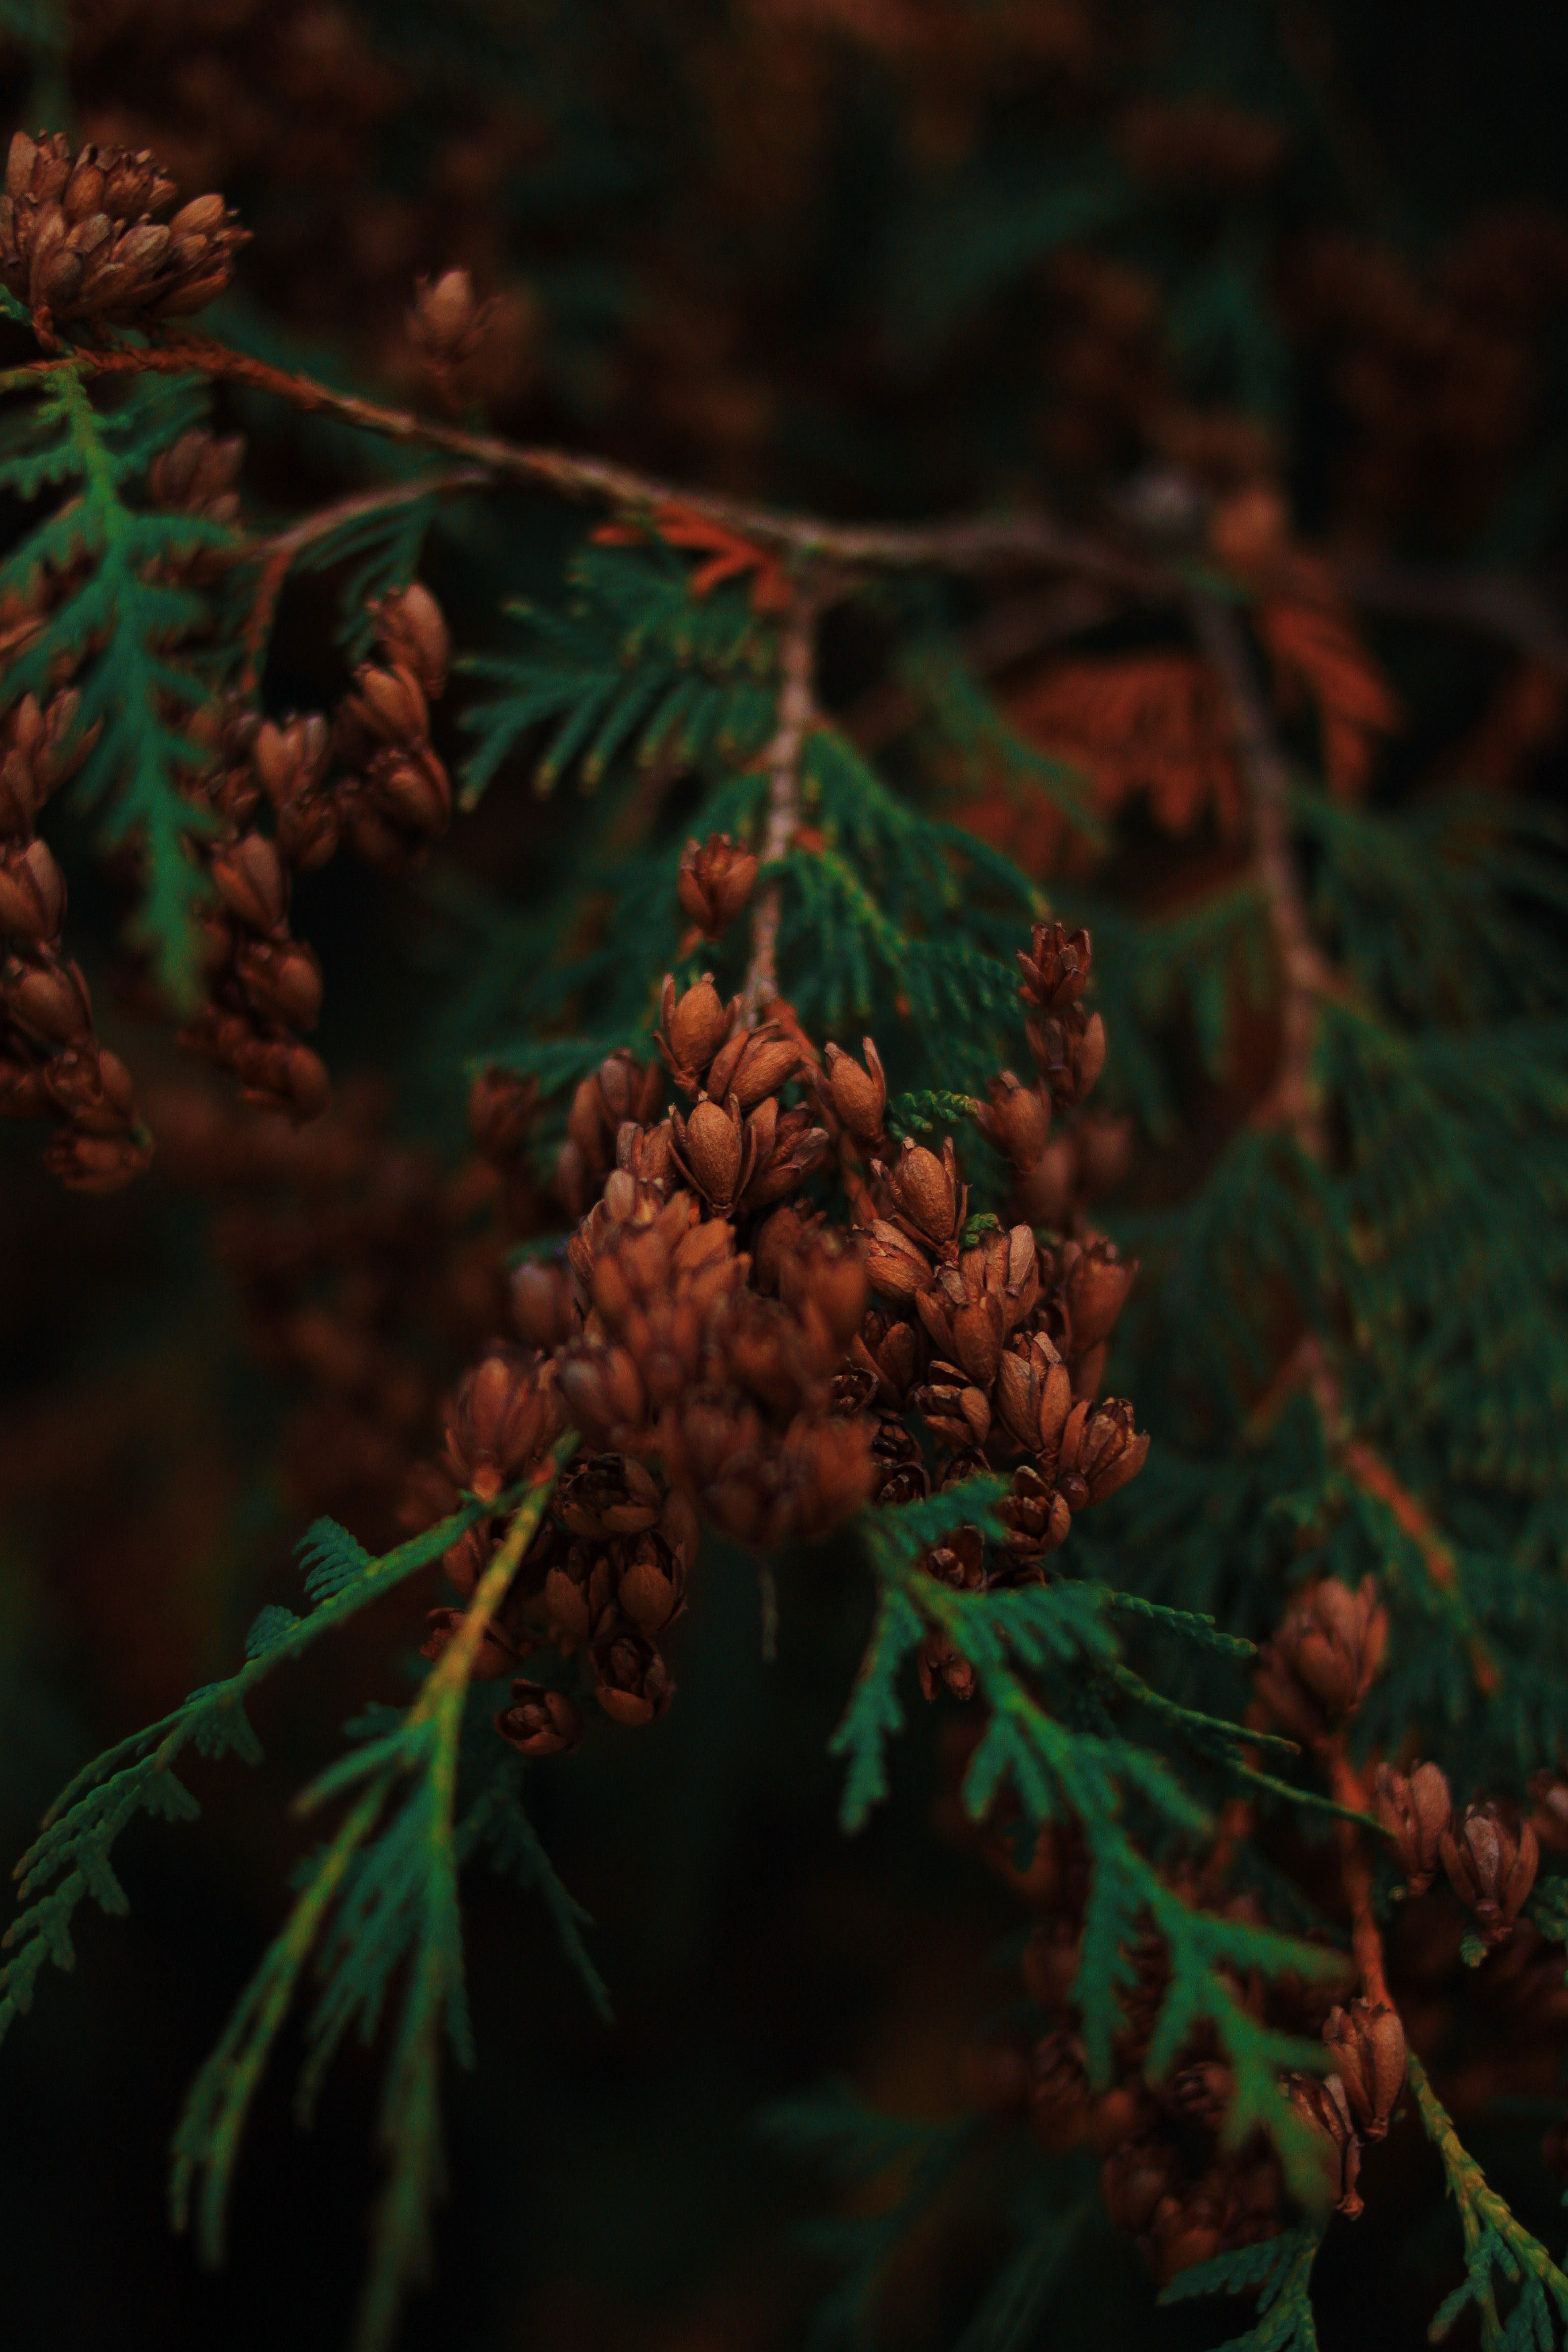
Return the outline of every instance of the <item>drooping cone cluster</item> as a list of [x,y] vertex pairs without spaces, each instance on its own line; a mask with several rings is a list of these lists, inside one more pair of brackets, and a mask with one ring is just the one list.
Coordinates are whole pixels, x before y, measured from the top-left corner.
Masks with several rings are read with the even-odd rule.
[[[1099,2160],[1102,2203],[1112,2224],[1132,2239],[1162,2284],[1194,2264],[1279,2232],[1286,2191],[1279,2159],[1260,2136],[1236,2147],[1226,2131],[1235,2084],[1210,2027],[1201,2024],[1164,2074],[1151,2079],[1145,2064],[1170,1978],[1169,1954],[1160,1936],[1146,1928],[1124,1953],[1131,1972],[1121,1993],[1122,2025],[1112,2044],[1114,2075],[1107,2089],[1091,2089],[1075,1994],[1082,1962],[1092,1874],[1088,1846],[1077,1824],[1059,1824],[1042,1832],[1029,1869],[1015,1883],[1039,1916],[1021,1964],[1022,1988],[1040,2016],[1032,2034],[1009,2022],[996,2039],[970,2053],[971,2089],[982,2105],[1026,2124],[1043,2152],[1053,2157],[1081,2150]],[[1268,2010],[1266,1986],[1257,1979],[1237,1989],[1258,2022],[1300,2024],[1299,2016]],[[1164,1873],[1185,1900],[1200,1894],[1182,1864]],[[1242,1896],[1229,1906],[1233,1916],[1260,1917],[1253,1898]]]
[[173,205],[178,189],[149,152],[88,144],[74,154],[64,134],[40,132],[36,140],[18,131],[11,141],[0,206],[0,280],[29,308],[41,339],[67,327],[93,336],[104,325],[143,325],[200,310],[228,285],[237,247],[248,237],[219,195],[205,194],[184,205],[165,224],[153,218]]
[[96,1192],[115,1189],[146,1167],[151,1146],[136,1110],[132,1082],[122,1062],[97,1042],[88,989],[77,966],[59,952],[66,898],[64,877],[35,824],[43,801],[90,749],[89,739],[72,735],[80,698],[64,689],[41,707],[30,693],[12,707],[0,726],[0,1116],[54,1120],[58,1130],[45,1155],[46,1165],[70,1188]]
[[[264,723],[246,709],[204,710],[192,724],[214,759],[190,793],[214,822],[201,846],[219,906],[205,923],[210,997],[181,1042],[239,1077],[247,1099],[306,1119],[320,1115],[331,1094],[326,1066],[301,1040],[319,1017],[322,982],[315,957],[287,930],[291,868],[313,870],[331,856],[342,840],[379,866],[404,863],[447,824],[450,812],[449,781],[428,740],[428,699],[445,686],[447,647],[445,622],[430,592],[416,583],[372,607],[382,662],[363,665],[332,728],[320,713]],[[334,738],[339,752],[362,772],[328,779]],[[191,483],[195,488],[205,452],[190,452]],[[269,803],[275,829],[263,833],[258,819]]]
[[[592,1449],[564,1478],[485,1652],[494,1671],[542,1643],[586,1657],[599,1705],[622,1722],[650,1720],[673,1690],[658,1643],[682,1607],[700,1521],[756,1551],[824,1538],[868,1501],[893,1506],[987,1469],[1012,1473],[1006,1547],[991,1559],[976,1528],[960,1528],[927,1558],[929,1573],[971,1589],[1040,1576],[1040,1558],[1066,1539],[1074,1513],[1119,1491],[1140,1469],[1148,1446],[1124,1401],[1096,1402],[1106,1343],[1134,1276],[1107,1243],[1084,1234],[1043,1250],[1027,1225],[974,1233],[952,1141],[939,1154],[909,1140],[895,1156],[885,1135],[886,1084],[874,1040],[858,1059],[829,1042],[820,1060],[789,1016],[744,1026],[740,998],[724,1002],[707,973],[682,992],[666,978],[655,1035],[662,1067],[615,1052],[574,1090],[554,1189],[578,1223],[563,1258],[519,1268],[513,1307],[531,1369]],[[1040,1013],[1040,956],[1067,971],[1045,1045],[1068,1099],[1089,1083],[1100,1034],[1076,1008],[1088,951],[1037,938],[1025,985],[1030,1013]],[[520,1186],[536,1098],[530,1083],[492,1069],[475,1082],[469,1120],[480,1151],[510,1188]],[[685,911],[716,927],[752,880],[721,836],[688,849],[680,881]],[[500,1720],[505,1736],[558,1753],[568,1735],[531,1681]],[[499,1492],[461,1432],[462,1401],[448,1418],[447,1494]],[[920,1661],[926,1689],[971,1695],[968,1666],[931,1639]],[[837,1157],[857,1222],[836,1226],[804,1191]],[[495,1538],[472,1536],[447,1566],[468,1593]],[[659,1117],[666,1081],[682,1100]],[[444,1641],[456,1619],[448,1611],[431,1632]],[[443,1497],[426,1487],[427,1517]]]

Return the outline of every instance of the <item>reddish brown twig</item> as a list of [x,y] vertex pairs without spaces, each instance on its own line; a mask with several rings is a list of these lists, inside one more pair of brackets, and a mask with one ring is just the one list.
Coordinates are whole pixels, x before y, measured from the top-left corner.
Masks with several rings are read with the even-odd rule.
[[[1363,1995],[1369,2001],[1394,2007],[1387,1986],[1381,1934],[1373,1913],[1372,1872],[1358,1823],[1342,1817],[1336,1821],[1335,1831],[1340,1849],[1342,1882],[1351,1915],[1352,1951]],[[1370,1810],[1370,1792],[1347,1760],[1342,1735],[1334,1743],[1330,1757],[1331,1790],[1337,1803],[1363,1815]]]
[[[805,740],[816,716],[814,691],[816,624],[830,589],[820,580],[800,586],[780,637],[780,677],[775,731],[762,760],[769,779],[767,817],[759,856],[764,867],[775,865],[787,854],[799,815],[800,765]],[[752,1026],[777,992],[776,947],[781,911],[780,883],[775,876],[759,893],[752,914],[752,950],[743,996],[743,1015]]]
[[242,636],[247,657],[240,682],[240,692],[248,694],[256,688],[280,594],[289,571],[302,552],[358,519],[415,503],[422,498],[482,486],[490,477],[481,468],[472,468],[383,487],[352,495],[309,513],[286,530],[241,551],[244,560],[259,561],[260,569]]
[[1331,971],[1312,938],[1289,828],[1289,783],[1284,761],[1273,736],[1253,661],[1234,607],[1211,593],[1191,599],[1194,624],[1202,649],[1226,693],[1231,709],[1238,759],[1250,792],[1254,870],[1266,905],[1279,960],[1282,992],[1282,1037],[1279,1073],[1267,1109],[1291,1132],[1310,1158],[1321,1159],[1325,1143],[1312,1067],[1319,1003],[1331,987]]

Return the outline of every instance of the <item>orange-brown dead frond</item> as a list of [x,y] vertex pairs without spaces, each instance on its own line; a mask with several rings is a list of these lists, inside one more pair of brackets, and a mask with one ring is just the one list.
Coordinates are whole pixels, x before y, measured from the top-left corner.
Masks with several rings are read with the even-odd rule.
[[691,594],[702,597],[727,580],[751,572],[750,602],[759,615],[786,612],[793,598],[789,580],[776,557],[749,540],[677,501],[668,500],[653,508],[647,525],[627,517],[601,526],[591,534],[596,544],[637,544],[646,537],[648,527],[671,548],[709,557],[689,576]]
[[1255,621],[1273,668],[1277,696],[1285,709],[1300,706],[1305,695],[1316,705],[1321,733],[1323,766],[1331,789],[1345,797],[1359,794],[1369,778],[1379,739],[1395,733],[1403,720],[1400,707],[1378,668],[1350,613],[1317,569],[1300,561],[1292,564],[1290,585],[1259,604]]
[[1211,808],[1222,835],[1234,838],[1243,829],[1243,803],[1222,692],[1203,665],[1185,654],[1159,653],[1074,662],[1055,667],[1012,698],[1009,713],[1022,734],[1039,748],[1088,772],[1097,809],[1108,814],[1138,792],[1147,793],[1155,821],[1168,835],[1185,835]]

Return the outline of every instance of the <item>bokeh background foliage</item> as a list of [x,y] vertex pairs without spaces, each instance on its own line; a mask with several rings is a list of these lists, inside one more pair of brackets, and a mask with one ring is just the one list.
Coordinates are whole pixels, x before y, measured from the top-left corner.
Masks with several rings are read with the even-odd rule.
[[[752,5],[0,5],[7,120],[153,146],[187,190],[219,186],[255,233],[214,327],[271,360],[397,399],[423,396],[406,323],[412,280],[457,264],[498,298],[496,325],[464,398],[529,440],[560,440],[688,482],[848,516],[910,516],[1041,499],[1069,520],[1149,498],[1172,467],[1217,494],[1267,480],[1301,541],[1363,569],[1396,730],[1304,695],[1291,743],[1305,769],[1377,761],[1370,799],[1303,801],[1317,916],[1342,959],[1415,1024],[1444,998],[1508,1009],[1562,1002],[1545,943],[1491,966],[1442,926],[1435,783],[1561,803],[1562,652],[1534,611],[1437,625],[1400,585],[1561,574],[1568,444],[1561,133],[1568,31],[1522,13],[1319,5],[1099,9],[1072,0],[752,0]],[[269,1290],[266,1204],[226,1196],[188,1076],[111,945],[124,901],[74,814],[55,833],[106,1034],[136,1062],[163,1149],[138,1187],[103,1202],[62,1197],[4,1133],[0,1825],[13,1852],[79,1761],[226,1669],[259,1605],[299,1598],[290,1549],[322,1507],[384,1544],[405,1466],[489,1307],[441,1205],[462,1156],[466,1057],[522,1034],[550,1009],[543,940],[571,924],[593,732],[563,732],[561,679],[615,658],[617,564],[594,550],[575,635],[505,740],[453,724],[456,762],[477,743],[497,779],[421,876],[389,880],[338,867],[301,887],[377,1279],[395,1294],[389,1339],[410,1371],[406,1424],[334,1396]],[[825,2282],[790,2227],[821,2195],[755,2124],[772,2104],[839,2074],[868,2105],[935,2121],[966,2113],[961,2055],[1007,1987],[992,1965],[1019,1912],[953,1832],[940,1722],[917,1712],[893,1764],[896,1800],[851,1847],[826,1750],[866,1633],[865,1587],[833,1555],[785,1585],[776,1664],[762,1657],[749,1573],[707,1573],[680,1656],[680,1703],[626,1768],[616,1742],[592,1743],[568,1771],[532,1776],[537,1824],[591,1913],[617,2025],[606,2033],[561,1962],[547,1921],[500,1882],[470,1905],[471,2000],[484,2057],[449,2084],[452,2197],[438,2223],[439,2291],[410,2310],[404,2341],[729,2352],[801,2341]],[[374,1690],[407,1688],[418,1614],[396,1601],[279,1679],[257,1703],[260,1773],[197,1765],[202,1820],[178,1833],[143,1823],[119,1861],[131,1915],[80,1936],[76,1983],[51,1982],[1,2059],[0,2223],[15,2324],[69,2344],[344,2338],[373,2190],[374,2065],[341,2067],[308,2138],[287,2112],[287,2051],[262,2097],[216,2281],[163,2229],[161,2158],[185,2084],[218,2034],[298,1857],[285,1804]],[[895,774],[942,779],[953,806],[1094,923],[1114,1100],[1137,1120],[1138,1160],[1110,1223],[1129,1243],[1169,1242],[1172,1205],[1196,1198],[1221,1255],[1229,1219],[1258,1228],[1268,1170],[1227,1161],[1233,1190],[1195,1189],[1265,1081],[1275,1040],[1219,761],[1199,714],[1184,745],[1169,699],[1156,705],[1156,752],[1130,772],[1047,658],[1072,634],[1126,692],[1150,689],[1148,616],[906,583],[828,628],[822,694]],[[499,667],[539,657],[508,600],[563,611],[585,522],[523,493],[432,500],[298,578],[280,611],[266,696],[276,709],[340,692],[366,585],[416,565],[438,590],[458,641]],[[1325,2344],[1415,2342],[1457,2269],[1434,2161],[1416,2145],[1356,2232],[1340,2230],[1317,2267]],[[1394,1142],[1458,1115],[1478,1142],[1468,1204],[1500,1221],[1516,1308],[1546,1252],[1527,1220],[1562,1217],[1552,1169],[1525,1155],[1497,1182],[1507,1069],[1453,1061],[1378,1076],[1407,1090]],[[882,2304],[885,2341],[958,2342],[1011,2238],[1002,2202],[939,2200],[892,2264]],[[218,394],[217,420],[250,446],[247,496],[265,517],[395,474],[400,461],[239,391]],[[1151,2290],[1093,2213],[1064,2259],[1048,2331],[1055,2341],[1215,2341],[1212,2309],[1176,2306],[1155,2318]],[[1517,1495],[1539,1495],[1561,1427],[1562,1325],[1504,1369],[1479,1404],[1473,1465],[1514,1453]],[[1538,2119],[1470,2136],[1522,2219],[1561,2236]],[[1156,1337],[1137,1360],[1142,1417],[1202,1451]],[[1221,1391],[1234,1370],[1208,1290],[1162,1302]],[[710,648],[737,755],[762,733],[741,646]],[[1471,1360],[1434,1353],[1425,1369],[1433,1444],[1447,1444]],[[1548,852],[1522,846],[1499,896],[1513,910],[1552,899]],[[1150,1488],[1152,1533],[1194,1538],[1171,1485]],[[1370,1082],[1348,1018],[1331,1047],[1347,1092]],[[1268,1631],[1259,1594],[1182,1595]],[[1268,1497],[1241,1482],[1210,1498],[1244,1530]],[[645,921],[646,877],[626,866],[622,921]]]

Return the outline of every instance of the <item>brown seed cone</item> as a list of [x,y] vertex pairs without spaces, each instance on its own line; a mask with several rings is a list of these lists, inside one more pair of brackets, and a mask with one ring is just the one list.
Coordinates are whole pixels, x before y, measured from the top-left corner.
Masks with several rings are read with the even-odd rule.
[[684,1610],[686,1563],[681,1552],[655,1528],[626,1539],[616,1590],[616,1603],[623,1616],[647,1638],[655,1640]]
[[701,1094],[688,1119],[678,1112],[671,1114],[672,1147],[680,1173],[713,1211],[728,1210],[751,1176],[755,1163],[757,1140],[742,1122],[738,1100],[733,1095],[723,1107]]
[[1397,2012],[1387,2004],[1357,1998],[1347,2009],[1335,2006],[1323,2027],[1322,2039],[1333,2058],[1356,2127],[1366,2139],[1384,2138],[1405,2080],[1406,2054],[1405,2030]]
[[291,939],[247,940],[237,948],[234,961],[234,976],[247,1003],[258,1013],[285,1028],[297,1031],[314,1027],[320,1015],[323,983],[319,963],[310,946]]
[[767,1022],[752,1030],[740,1029],[720,1046],[708,1071],[707,1090],[715,1100],[727,1100],[733,1093],[743,1113],[754,1110],[797,1073],[802,1059],[799,1045],[776,1022]]
[[926,1381],[915,1392],[912,1402],[941,1444],[950,1448],[983,1448],[991,1432],[991,1405],[985,1391],[969,1381],[961,1368],[938,1360],[932,1362]]
[[1265,1648],[1256,1679],[1257,1694],[1288,1734],[1313,1746],[1322,1742],[1331,1726],[1355,1713],[1379,1669],[1386,1643],[1388,1622],[1373,1578],[1366,1576],[1354,1594],[1340,1580],[1325,1579],[1309,1589],[1287,1617],[1277,1637]]
[[598,1445],[609,1447],[644,1429],[647,1414],[647,1396],[635,1360],[626,1349],[586,1338],[571,1342],[561,1357],[560,1385],[563,1402],[573,1423]]
[[437,599],[424,583],[416,581],[368,604],[380,648],[389,662],[412,673],[428,698],[439,698],[446,686],[449,646],[447,625]]
[[1097,1082],[1104,1065],[1106,1044],[1102,1017],[1097,1013],[1086,1019],[1077,1008],[1065,1019],[1032,1019],[1026,1027],[1031,1051],[1058,1110],[1069,1109],[1083,1100]]
[[894,1219],[906,1233],[950,1257],[956,1257],[958,1239],[967,1214],[968,1188],[960,1181],[952,1138],[946,1139],[941,1158],[906,1136],[896,1168],[890,1170],[879,1160],[872,1163],[873,1172],[889,1197]]
[[213,851],[207,866],[224,906],[250,930],[262,936],[277,933],[286,918],[289,895],[287,871],[274,842],[254,831]]
[[1167,2285],[1183,2273],[1214,2258],[1223,2249],[1226,2202],[1216,2187],[1206,2181],[1185,2183],[1159,2200],[1141,2246],[1159,2285]]
[[1039,1086],[1026,1087],[1010,1069],[988,1082],[989,1106],[977,1107],[973,1114],[975,1126],[998,1152],[1006,1158],[1019,1175],[1026,1175],[1040,1162],[1048,1140],[1052,1108],[1048,1093]]
[[1091,1406],[1082,1401],[1073,1408],[1064,1429],[1058,1460],[1058,1486],[1075,1511],[1107,1499],[1138,1475],[1146,1458],[1150,1442],[1148,1434],[1134,1432],[1134,1408],[1126,1400],[1111,1399]]
[[932,1289],[916,1297],[916,1309],[937,1354],[956,1363],[977,1386],[988,1391],[998,1374],[1006,1327],[1004,1302],[994,1292],[964,1280],[954,1268],[939,1267]]
[[633,1534],[656,1525],[663,1495],[658,1479],[639,1463],[624,1454],[609,1453],[579,1457],[569,1467],[558,1485],[552,1505],[553,1516],[575,1536],[604,1539]]
[[811,1083],[820,1100],[828,1107],[856,1143],[867,1150],[874,1150],[882,1143],[887,1096],[886,1077],[874,1041],[868,1036],[861,1041],[866,1067],[856,1063],[852,1056],[830,1041],[825,1048],[826,1071],[811,1073]]
[[1026,1463],[1014,1472],[1011,1489],[1000,1507],[1000,1516],[1009,1528],[1008,1549],[1019,1558],[1027,1559],[1038,1558],[1065,1542],[1070,1531],[1072,1513],[1068,1500],[1034,1464]]
[[1078,1358],[1105,1343],[1119,1318],[1138,1270],[1137,1261],[1124,1266],[1119,1260],[1115,1244],[1096,1237],[1081,1248],[1070,1244],[1071,1255],[1061,1273],[1061,1289],[1068,1319],[1062,1344],[1064,1353]]
[[867,1258],[868,1276],[872,1288],[879,1297],[900,1303],[911,1301],[933,1283],[933,1268],[922,1250],[899,1226],[879,1218],[870,1224]]
[[683,910],[708,940],[716,940],[749,902],[760,863],[752,853],[734,847],[728,834],[713,833],[701,846],[694,838],[686,844],[677,880],[677,893]]
[[931,1480],[918,1445],[901,1420],[883,1419],[877,1423],[871,1441],[872,1484],[871,1499],[881,1507],[896,1507],[907,1502],[923,1499],[931,1492]]
[[525,1261],[516,1268],[510,1280],[513,1314],[520,1335],[527,1345],[551,1355],[578,1335],[582,1327],[582,1313],[574,1279],[564,1262]]
[[1539,1864],[1539,1845],[1535,1832],[1527,1821],[1516,1829],[1507,1822],[1493,1803],[1468,1806],[1456,1836],[1445,1830],[1438,1838],[1443,1866],[1457,1895],[1472,1913],[1486,1942],[1493,1947],[1506,1940],[1535,1880]]
[[974,1591],[985,1589],[984,1540],[978,1528],[967,1525],[958,1528],[925,1554],[921,1564],[930,1575],[958,1591]]
[[28,841],[16,843],[0,851],[0,932],[36,948],[57,940],[66,913],[65,880],[46,843],[36,835]]
[[898,1319],[881,1308],[871,1308],[849,1343],[851,1360],[872,1374],[883,1409],[901,1412],[925,1368],[927,1350],[919,1328],[906,1319]]
[[496,1496],[553,1443],[563,1425],[561,1401],[554,1383],[542,1379],[540,1360],[510,1349],[492,1352],[465,1378],[447,1414],[446,1464],[455,1480],[487,1501]]
[[31,308],[38,333],[51,341],[55,325],[76,321],[131,324],[199,310],[228,283],[237,249],[247,237],[216,194],[199,197],[184,205],[165,226],[149,217],[173,202],[176,188],[148,154],[131,155],[115,147],[85,146],[74,159],[62,134],[40,134],[37,142],[18,131],[11,142],[0,208],[0,280]]
[[738,997],[726,1006],[717,994],[710,973],[706,973],[678,999],[672,976],[666,975],[661,998],[658,1041],[665,1064],[679,1087],[694,1098],[701,1089],[709,1066],[730,1034],[739,1011]]
[[826,1130],[813,1124],[811,1113],[801,1106],[780,1113],[775,1098],[764,1098],[745,1122],[746,1160],[736,1196],[736,1206],[743,1211],[766,1207],[796,1190],[826,1159],[830,1142]]
[[473,354],[482,341],[494,304],[477,299],[468,269],[451,268],[433,281],[422,276],[416,280],[415,301],[405,320],[410,340],[431,363],[442,367],[458,364]]
[[16,1029],[25,1037],[47,1051],[89,1047],[92,1037],[91,1006],[86,985],[78,967],[42,947],[27,958],[8,957],[0,971],[0,1005]]
[[1090,933],[1081,929],[1068,935],[1060,922],[1034,925],[1029,951],[1019,951],[1020,993],[1026,1004],[1058,1014],[1078,1003],[1088,984],[1091,967]]
[[237,484],[243,467],[246,446],[243,436],[218,436],[198,426],[183,433],[170,447],[155,456],[147,471],[147,490],[153,505],[201,515],[216,521],[232,521],[238,513]]
[[1217,2058],[1205,2056],[1176,2069],[1163,2087],[1162,2095],[1171,2113],[1212,2130],[1218,2131],[1233,2100],[1236,2081],[1231,2068]]
[[1415,1766],[1408,1777],[1384,1762],[1378,1767],[1373,1804],[1376,1815],[1392,1837],[1394,1849],[1412,1895],[1420,1895],[1430,1885],[1440,1859],[1440,1841],[1452,1825],[1452,1801],[1446,1778],[1437,1764],[1427,1762]]
[[1008,1434],[1025,1452],[1038,1457],[1037,1466],[1047,1480],[1054,1474],[1072,1402],[1070,1377],[1049,1339],[1037,1334],[1016,1339],[998,1364],[995,1390],[996,1413]]
[[317,789],[325,772],[331,751],[330,730],[321,713],[301,717],[292,714],[282,722],[264,720],[258,729],[251,750],[252,765],[273,808],[279,810]]
[[1360,2167],[1360,2147],[1345,2088],[1339,2075],[1320,2076],[1294,2074],[1285,2077],[1285,2088],[1290,2103],[1323,2137],[1336,2211],[1350,2219],[1357,2218],[1364,2208],[1356,2188]]
[[590,1656],[597,1680],[595,1695],[602,1708],[616,1721],[631,1727],[651,1722],[667,1710],[676,1688],[657,1649],[644,1635],[628,1631],[620,1631],[595,1647]]
[[579,1745],[584,1726],[580,1710],[563,1693],[521,1677],[512,1682],[510,1706],[495,1717],[496,1728],[502,1738],[526,1756],[536,1757],[570,1753]]
[[81,1134],[127,1136],[136,1128],[137,1117],[132,1079],[124,1064],[111,1052],[90,1045],[79,1049],[66,1049],[45,1064],[40,1074],[49,1104]]

